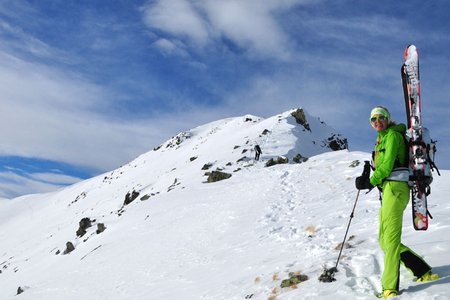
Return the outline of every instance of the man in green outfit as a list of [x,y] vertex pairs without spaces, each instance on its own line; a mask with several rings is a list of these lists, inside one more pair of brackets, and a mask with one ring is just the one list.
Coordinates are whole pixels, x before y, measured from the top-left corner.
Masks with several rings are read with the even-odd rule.
[[408,184],[409,176],[406,159],[405,154],[405,142],[403,136],[406,130],[406,126],[392,121],[389,111],[384,107],[378,106],[371,110],[370,119],[371,125],[378,134],[373,159],[375,170],[370,178],[361,176],[356,179],[355,183],[357,189],[371,189],[376,186],[382,191],[382,202],[379,215],[379,243],[384,253],[384,270],[382,276],[382,286],[383,290],[380,296],[385,299],[397,296],[399,289],[399,268],[401,263],[414,274],[418,282],[433,281],[439,278],[437,274],[433,273],[430,266],[418,255],[401,243],[403,213],[409,201],[410,189]]

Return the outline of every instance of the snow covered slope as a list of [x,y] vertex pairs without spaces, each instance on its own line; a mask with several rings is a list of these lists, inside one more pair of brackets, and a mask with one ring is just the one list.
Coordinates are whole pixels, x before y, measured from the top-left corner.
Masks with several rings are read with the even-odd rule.
[[[370,158],[368,153],[341,151],[329,152],[333,148],[345,146],[346,141],[323,123],[304,112],[291,115],[292,111],[267,119],[250,116],[221,120],[182,133],[123,167],[53,193],[25,196],[0,203],[0,299],[372,299],[373,292],[380,289],[382,255],[377,244],[377,216],[379,205],[377,193],[361,194],[350,231],[352,237],[343,253],[336,282],[323,284],[317,280],[324,264],[334,265],[338,252],[335,248],[342,241],[355,198],[354,178],[362,172],[363,161]],[[442,277],[439,282],[420,285],[412,282],[412,276],[402,269],[401,278],[402,299],[450,299],[450,239],[446,236],[450,223],[450,206],[445,199],[450,191],[450,173],[443,170],[443,176],[435,179],[430,200],[430,210],[434,217],[428,232],[414,232],[408,207],[404,221],[404,242],[423,255]],[[281,281],[288,278],[290,272],[298,272],[310,278],[294,287],[280,288]],[[291,161],[299,155],[310,158],[305,162],[264,166],[269,159],[285,155]],[[207,173],[218,169],[232,175],[228,179],[207,184]],[[259,162],[252,160],[254,144],[260,144],[263,153]]]

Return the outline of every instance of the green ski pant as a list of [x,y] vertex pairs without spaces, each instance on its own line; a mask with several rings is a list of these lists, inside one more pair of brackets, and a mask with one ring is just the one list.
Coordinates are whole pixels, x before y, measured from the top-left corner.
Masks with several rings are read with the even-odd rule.
[[406,182],[388,181],[383,185],[382,204],[379,216],[379,242],[384,254],[384,270],[382,276],[382,284],[383,290],[399,290],[399,268],[401,263],[417,277],[420,277],[432,269],[422,258],[406,246],[401,243],[403,213],[409,201],[410,188]]

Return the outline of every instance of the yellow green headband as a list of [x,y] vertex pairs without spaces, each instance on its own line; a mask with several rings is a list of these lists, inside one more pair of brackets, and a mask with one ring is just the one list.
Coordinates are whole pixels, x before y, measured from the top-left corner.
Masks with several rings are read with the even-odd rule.
[[381,115],[385,116],[388,120],[390,119],[390,115],[389,111],[385,108],[380,106],[376,106],[378,107],[373,108],[370,114],[370,119],[375,116],[377,115]]

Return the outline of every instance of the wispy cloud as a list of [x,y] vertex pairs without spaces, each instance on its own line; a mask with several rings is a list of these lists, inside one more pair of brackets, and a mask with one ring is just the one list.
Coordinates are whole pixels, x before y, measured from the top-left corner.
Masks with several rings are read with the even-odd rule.
[[277,13],[281,13],[288,10],[302,1],[291,1],[288,3],[285,1],[267,1],[263,2],[259,1],[215,1],[204,1],[204,7],[209,19],[210,23],[220,37],[224,37],[229,39],[244,49],[250,49],[251,54],[260,54],[278,59],[285,59],[289,58],[291,50],[290,39],[277,20]]
[[0,19],[0,38],[2,42],[0,45],[0,49],[7,53],[13,53],[17,56],[22,57],[27,57],[35,59],[45,59],[53,61],[57,61],[71,64],[76,62],[76,58],[65,51],[60,50],[51,46],[39,39],[25,32],[22,27],[10,23]]
[[41,182],[58,185],[69,185],[80,181],[80,178],[79,178],[72,176],[62,174],[54,173],[34,173],[30,175],[31,180],[32,179]]
[[[280,14],[306,1],[266,1],[262,2],[257,0],[243,1],[233,0],[229,1],[209,0],[196,1],[178,0],[150,1],[142,7],[143,17],[146,25],[151,29],[159,30],[166,40],[172,40],[183,41],[198,48],[209,46],[223,45],[224,41],[229,41],[249,54],[249,58],[253,55],[267,57],[284,60],[289,58],[291,54],[291,39],[281,26],[279,20]],[[172,42],[172,46],[177,44]]]
[[59,174],[33,174],[32,176],[24,175],[10,171],[5,172],[0,172],[0,197],[7,198],[13,198],[24,194],[50,192],[54,190],[80,181],[81,179],[75,177]]
[[[358,43],[360,46],[373,38],[383,38],[394,39],[396,35],[401,33],[406,25],[404,21],[397,18],[388,17],[385,15],[370,14],[365,16],[358,16],[347,18],[343,18],[332,16],[321,16],[313,18],[309,18],[301,22],[301,26],[313,30],[318,34],[315,37],[322,39],[334,39],[345,44],[354,44]],[[351,37],[359,37],[357,38],[349,38]]]
[[162,30],[176,36],[185,37],[200,47],[205,45],[208,42],[209,36],[207,25],[194,5],[191,4],[192,2],[185,0],[168,0],[166,1],[159,1],[145,5],[142,9],[144,13],[144,22],[150,27]]
[[131,158],[140,154],[145,149],[150,149],[167,137],[174,129],[169,123],[166,130],[158,130],[157,120],[128,119],[125,112],[125,119],[119,115],[109,114],[110,107],[114,105],[114,97],[113,90],[108,90],[90,81],[79,74],[52,67],[44,66],[38,63],[26,61],[0,51],[0,91],[1,97],[0,124],[0,154],[40,158],[88,167],[94,170],[106,170],[127,162]]
[[167,38],[159,38],[155,43],[154,41],[154,46],[160,50],[163,54],[170,55],[176,55],[184,57],[188,57],[189,56],[188,52],[183,48],[185,48],[184,44],[180,43],[179,41],[166,39]]

